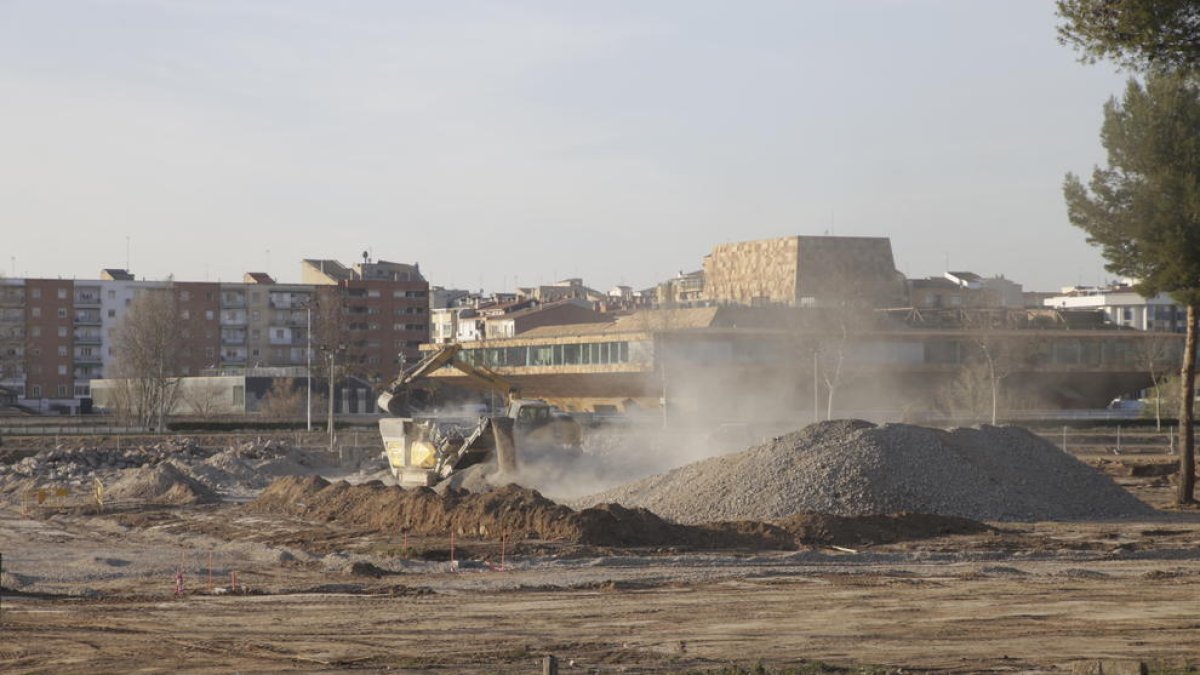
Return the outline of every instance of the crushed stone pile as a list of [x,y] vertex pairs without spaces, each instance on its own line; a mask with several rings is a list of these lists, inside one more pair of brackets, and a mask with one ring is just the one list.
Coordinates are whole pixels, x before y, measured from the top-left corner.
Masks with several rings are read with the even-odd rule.
[[573,501],[577,505],[613,502],[626,506],[645,508],[671,521],[687,524],[727,520],[773,520],[807,512],[859,516],[911,512],[997,521],[1083,520],[1152,516],[1156,512],[1102,474],[1022,427],[990,427],[943,430],[900,424],[877,425],[859,420],[821,422],[735,454],[704,460]]
[[880,518],[841,518],[812,513],[777,522],[723,522],[689,526],[667,522],[648,510],[604,503],[578,512],[547,499],[536,491],[510,484],[482,493],[453,489],[438,493],[428,488],[405,489],[376,482],[352,486],[344,482],[331,483],[317,476],[278,479],[246,506],[249,511],[290,515],[316,521],[335,522],[340,526],[423,536],[445,537],[452,531],[462,537],[550,540],[596,546],[653,547],[680,547],[702,549],[755,549],[792,550],[805,545],[861,545],[987,531],[989,527],[974,521],[919,514],[903,514]]
[[186,474],[171,462],[164,462],[157,465],[141,467],[127,471],[105,491],[105,500],[133,500],[151,503],[182,505],[214,502],[220,500],[217,494]]

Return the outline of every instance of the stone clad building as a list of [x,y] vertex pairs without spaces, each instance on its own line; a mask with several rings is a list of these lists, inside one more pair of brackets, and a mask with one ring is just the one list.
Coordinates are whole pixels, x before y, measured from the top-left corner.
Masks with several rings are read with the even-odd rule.
[[889,238],[876,237],[789,236],[775,239],[740,242],[717,245],[704,260],[704,296],[707,301],[717,304],[736,304],[750,306],[823,306],[853,304],[880,307],[898,306],[905,303],[906,291],[903,276],[896,271]]

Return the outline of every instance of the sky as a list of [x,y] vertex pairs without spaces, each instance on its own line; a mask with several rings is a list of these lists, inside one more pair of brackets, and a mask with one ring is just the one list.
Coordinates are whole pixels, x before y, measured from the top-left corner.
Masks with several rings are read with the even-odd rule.
[[1100,255],[1067,219],[1060,185],[1067,171],[1087,176],[1105,158],[1099,139],[1103,103],[1122,90],[1127,75],[1106,64],[1086,66],[1056,40],[1053,4],[1047,0],[606,0],[602,2],[234,0],[0,0],[0,272],[8,276],[95,279],[103,267],[128,267],[141,279],[239,281],[245,271],[266,271],[282,282],[298,281],[302,258],[377,259],[418,263],[431,285],[495,291],[577,277],[602,291],[618,283],[643,288],[700,265],[715,244],[790,235],[889,236],[898,268],[910,277],[939,276],[948,268],[1006,277],[1036,291],[1109,280]]

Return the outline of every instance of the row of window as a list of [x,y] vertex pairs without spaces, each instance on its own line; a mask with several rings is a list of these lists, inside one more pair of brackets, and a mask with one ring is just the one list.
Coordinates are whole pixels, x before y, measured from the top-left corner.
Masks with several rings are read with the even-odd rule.
[[492,367],[549,366],[570,365],[595,365],[629,363],[629,344],[626,340],[599,343],[538,345],[515,347],[475,348],[462,350],[458,356],[465,362]]

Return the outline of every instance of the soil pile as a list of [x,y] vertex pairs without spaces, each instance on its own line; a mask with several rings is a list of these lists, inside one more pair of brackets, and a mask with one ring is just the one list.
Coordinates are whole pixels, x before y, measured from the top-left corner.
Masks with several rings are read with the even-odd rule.
[[349,527],[409,533],[418,536],[444,536],[452,531],[460,536],[499,537],[504,535],[522,539],[539,539],[607,546],[654,545],[664,541],[680,539],[681,526],[667,523],[646,510],[607,506],[577,512],[547,499],[538,492],[510,484],[484,493],[450,490],[441,495],[428,488],[404,489],[375,481],[354,486],[342,481],[331,483],[317,476],[281,478],[270,485],[247,508],[255,511],[287,514],[315,520],[334,521]]
[[806,512],[850,516],[913,512],[985,520],[1033,521],[1044,520],[1080,520],[1148,516],[1156,512],[1100,473],[1025,429],[1014,427],[961,428],[947,431],[902,424],[879,426],[858,419],[818,423],[736,454],[701,461],[578,500],[579,505],[609,502],[648,509],[661,516],[683,524],[735,520],[775,520]]
[[803,545],[864,545],[987,530],[986,525],[968,520],[916,514],[874,518],[846,518],[809,514],[774,523],[745,521],[686,526],[668,522],[644,509],[603,504],[577,512],[546,499],[536,491],[510,484],[479,494],[450,489],[440,494],[428,488],[403,489],[376,482],[352,486],[344,482],[330,483],[317,476],[280,478],[245,507],[252,511],[287,514],[313,520],[332,521],[346,527],[409,533],[415,536],[445,536],[452,531],[463,537],[553,540],[584,545],[633,547],[644,546],[707,549],[758,549],[791,550]]
[[220,499],[215,493],[183,472],[170,462],[126,471],[119,480],[110,486],[105,492],[105,500],[132,500],[163,504],[192,504],[214,502]]

